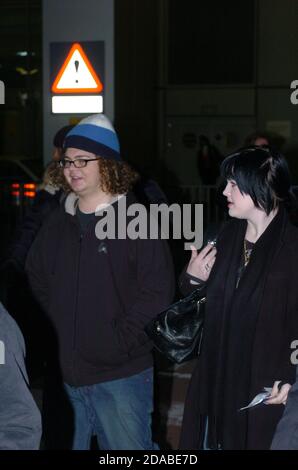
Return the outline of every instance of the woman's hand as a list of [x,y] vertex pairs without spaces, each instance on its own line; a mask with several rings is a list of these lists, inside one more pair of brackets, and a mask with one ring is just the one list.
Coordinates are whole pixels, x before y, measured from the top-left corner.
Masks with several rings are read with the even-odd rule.
[[196,248],[192,244],[191,246],[192,254],[186,272],[191,275],[205,282],[208,280],[210,273],[215,261],[217,249],[211,244],[208,244],[198,253]]
[[279,390],[279,385],[282,381],[275,381],[272,390],[270,397],[265,402],[265,404],[270,404],[268,405],[275,404],[282,404],[286,405],[289,389],[290,391],[291,385],[287,383],[282,385],[280,389]]

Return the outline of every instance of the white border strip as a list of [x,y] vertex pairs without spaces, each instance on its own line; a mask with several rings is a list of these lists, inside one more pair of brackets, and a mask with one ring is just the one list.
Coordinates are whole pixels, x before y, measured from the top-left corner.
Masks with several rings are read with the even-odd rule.
[[81,114],[86,113],[103,113],[103,97],[98,95],[91,95],[83,96],[85,95],[72,96],[66,96],[52,96],[52,113],[57,114],[79,113]]

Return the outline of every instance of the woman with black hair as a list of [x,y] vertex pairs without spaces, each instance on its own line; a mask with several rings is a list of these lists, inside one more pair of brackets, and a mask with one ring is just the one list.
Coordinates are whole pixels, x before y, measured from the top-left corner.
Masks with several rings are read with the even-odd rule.
[[[227,200],[229,214],[232,218],[224,227],[218,237],[216,247],[208,245],[198,254],[194,248],[191,259],[181,278],[181,289],[185,295],[199,286],[207,296],[205,326],[201,354],[194,370],[186,401],[180,447],[186,449],[269,449],[276,426],[282,415],[288,392],[295,379],[295,367],[291,362],[291,342],[298,338],[298,292],[296,280],[296,272],[298,264],[298,229],[290,224],[285,208],[290,196],[290,177],[287,164],[283,156],[269,148],[249,147],[231,155],[224,160],[221,167],[222,174],[227,182],[223,193]],[[272,388],[270,398],[258,406],[243,410],[265,387]]]

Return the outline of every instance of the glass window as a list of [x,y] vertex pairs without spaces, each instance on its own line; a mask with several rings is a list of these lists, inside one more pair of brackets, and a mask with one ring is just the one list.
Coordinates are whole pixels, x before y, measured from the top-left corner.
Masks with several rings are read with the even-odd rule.
[[254,83],[254,0],[229,0],[228,2],[220,0],[209,0],[205,2],[194,0],[183,2],[179,0],[168,0],[169,10],[168,26],[169,30],[168,43],[168,83],[173,84],[231,84]]
[[42,47],[41,14],[41,0],[0,0],[0,79],[5,83],[5,105],[0,105],[0,155],[11,156],[21,155],[36,159],[42,157],[42,70],[41,51]]

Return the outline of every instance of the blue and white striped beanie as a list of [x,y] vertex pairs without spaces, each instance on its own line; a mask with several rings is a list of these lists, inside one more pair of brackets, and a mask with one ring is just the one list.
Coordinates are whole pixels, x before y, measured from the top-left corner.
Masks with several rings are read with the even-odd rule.
[[109,119],[103,114],[94,114],[83,119],[67,134],[63,145],[64,149],[69,148],[75,148],[87,151],[94,154],[108,159],[121,160],[120,153],[120,147],[117,135]]

